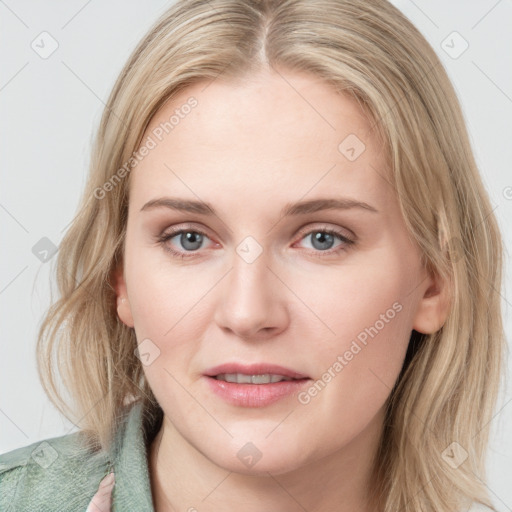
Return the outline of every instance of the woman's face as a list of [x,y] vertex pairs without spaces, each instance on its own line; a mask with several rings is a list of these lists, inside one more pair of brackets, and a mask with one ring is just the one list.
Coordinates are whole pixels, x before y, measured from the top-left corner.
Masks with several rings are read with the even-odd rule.
[[358,439],[376,439],[382,422],[385,402],[399,374],[412,329],[431,333],[441,326],[434,301],[433,282],[420,264],[420,253],[408,236],[390,180],[386,159],[357,103],[312,76],[288,72],[281,74],[261,73],[247,81],[202,83],[189,87],[160,109],[143,136],[148,150],[131,174],[129,209],[123,274],[118,273],[119,317],[135,330],[146,377],[165,414],[165,428],[174,429],[175,436],[215,464],[231,471],[284,473],[346,449]]

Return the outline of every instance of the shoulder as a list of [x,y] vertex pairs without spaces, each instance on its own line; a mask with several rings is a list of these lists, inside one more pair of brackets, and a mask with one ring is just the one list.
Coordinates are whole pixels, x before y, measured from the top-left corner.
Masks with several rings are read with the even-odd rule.
[[[68,435],[46,439],[0,455],[0,511],[48,512],[57,510],[61,512],[89,510],[93,500],[95,506],[105,498],[104,494],[108,490],[112,495],[113,510],[153,510],[147,455],[147,442],[159,425],[152,416],[147,416],[148,422],[144,421],[145,414],[142,403],[136,402],[128,405],[120,416],[113,441],[108,452],[97,449],[89,444],[84,433],[80,431]],[[115,474],[115,485],[112,490],[108,476],[111,472]]]
[[35,510],[39,511],[52,510],[85,510],[92,494],[97,490],[99,482],[109,471],[109,460],[106,454],[88,447],[80,431],[63,436],[45,439],[0,455],[0,510]]

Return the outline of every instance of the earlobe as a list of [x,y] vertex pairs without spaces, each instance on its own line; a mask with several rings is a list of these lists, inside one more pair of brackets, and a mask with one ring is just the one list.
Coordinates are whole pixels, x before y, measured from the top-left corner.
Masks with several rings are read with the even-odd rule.
[[118,297],[117,309],[118,317],[123,323],[129,327],[133,328],[134,324],[130,306],[127,298],[123,297],[120,300]]
[[120,320],[129,327],[133,328],[134,326],[133,318],[129,301],[127,295],[127,288],[122,267],[118,267],[113,274],[114,288],[116,293],[117,309],[117,313]]
[[413,329],[424,334],[431,334],[440,330],[445,323],[449,313],[451,304],[451,283],[448,279],[443,279],[438,275],[430,277],[427,284],[424,288],[424,293],[418,304],[413,324]]

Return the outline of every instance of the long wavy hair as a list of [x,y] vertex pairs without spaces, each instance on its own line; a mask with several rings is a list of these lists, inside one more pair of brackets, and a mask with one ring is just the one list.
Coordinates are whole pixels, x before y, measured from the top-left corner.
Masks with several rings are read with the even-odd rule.
[[[425,266],[452,283],[452,301],[448,317],[442,329],[428,336],[413,331],[403,368],[388,401],[387,416],[375,465],[375,495],[383,512],[414,511],[452,512],[477,501],[492,507],[485,490],[485,455],[489,435],[488,431],[501,382],[505,342],[499,293],[502,283],[502,240],[490,202],[479,174],[456,93],[439,59],[424,37],[397,8],[383,0],[180,0],[162,15],[132,53],[111,91],[93,146],[88,179],[76,216],[59,247],[56,272],[59,295],[41,323],[37,346],[39,374],[46,393],[63,415],[82,418],[80,428],[102,449],[109,449],[114,430],[127,404],[141,399],[146,419],[163,414],[144,376],[141,362],[133,352],[137,345],[135,333],[118,319],[112,273],[122,261],[127,219],[130,172],[147,126],[159,108],[190,84],[222,78],[236,78],[265,66],[278,70],[306,71],[354,98],[371,120],[371,129],[385,144],[398,200],[409,232],[420,248]],[[446,449],[453,450],[468,457],[456,468],[446,462]],[[65,398],[57,379],[70,394]]]

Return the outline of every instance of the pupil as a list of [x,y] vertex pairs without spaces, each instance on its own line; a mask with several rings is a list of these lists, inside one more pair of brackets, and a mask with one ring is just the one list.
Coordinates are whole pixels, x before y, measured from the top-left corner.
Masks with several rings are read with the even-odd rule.
[[181,238],[181,242],[184,248],[188,250],[195,250],[201,247],[202,239],[202,235],[198,233],[194,232],[185,232],[187,233],[182,233]]
[[[334,238],[331,234],[322,232],[316,232],[313,237],[313,246],[318,249],[329,249],[332,245]],[[320,246],[316,246],[317,242],[321,245]]]

